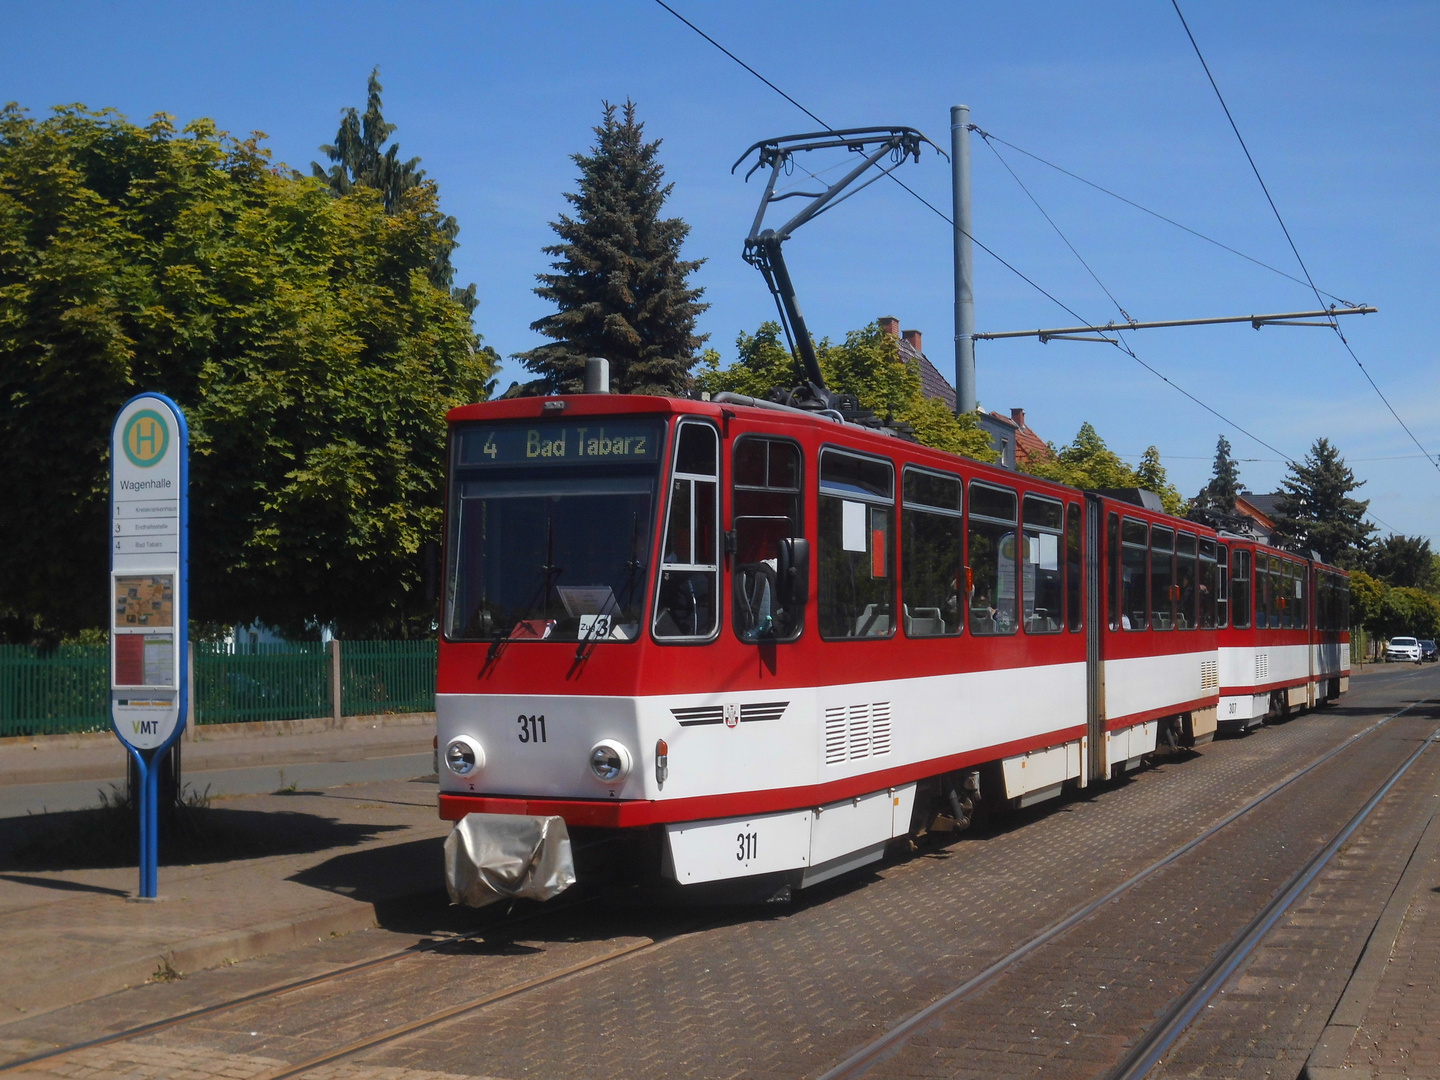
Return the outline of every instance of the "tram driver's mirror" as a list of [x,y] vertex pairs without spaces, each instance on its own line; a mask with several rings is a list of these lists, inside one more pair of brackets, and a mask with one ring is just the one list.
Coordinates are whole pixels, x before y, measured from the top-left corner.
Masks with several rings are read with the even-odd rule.
[[809,596],[809,544],[805,538],[791,537],[780,540],[777,552],[776,583],[777,602],[794,613],[807,604]]

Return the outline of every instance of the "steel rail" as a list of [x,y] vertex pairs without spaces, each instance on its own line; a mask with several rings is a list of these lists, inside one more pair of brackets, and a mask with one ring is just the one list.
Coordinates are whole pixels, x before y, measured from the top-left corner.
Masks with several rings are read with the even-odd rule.
[[486,1006],[550,984],[630,955],[647,950],[673,938],[657,940],[647,938],[635,943],[566,967],[560,970],[512,985],[377,1034],[360,1039],[315,1056],[305,1061],[257,1076],[252,1080],[285,1080],[321,1066],[398,1039]]
[[1170,1004],[1157,1022],[1136,1043],[1116,1067],[1106,1075],[1106,1080],[1140,1080],[1154,1067],[1226,981],[1250,955],[1274,925],[1304,892],[1340,849],[1366,820],[1383,798],[1440,736],[1438,728],[1391,775],[1331,841],[1307,861],[1216,957],[1186,991]]
[[409,958],[439,951],[458,941],[473,940],[484,933],[520,925],[592,902],[594,898],[582,898],[561,907],[544,909],[506,921],[502,919],[491,925],[472,932],[410,947],[312,976],[266,988],[95,1038],[20,1059],[0,1064],[0,1074],[12,1072],[41,1062],[63,1058],[79,1051],[128,1041],[251,1004],[279,997]]
[[1294,772],[1192,839],[1136,873],[1103,895],[1076,909],[951,991],[893,1026],[886,1032],[819,1076],[816,1080],[839,1080],[863,1075],[874,1064],[898,1051],[912,1035],[945,1010],[987,986],[1028,956],[1062,935],[1106,905],[1173,863],[1323,764],[1388,723],[1431,701],[1427,697],[1384,717],[1351,736],[1305,766]]

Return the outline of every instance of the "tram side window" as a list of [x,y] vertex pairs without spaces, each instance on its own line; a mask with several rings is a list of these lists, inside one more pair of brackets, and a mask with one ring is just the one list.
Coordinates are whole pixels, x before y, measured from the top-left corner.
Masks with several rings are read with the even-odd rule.
[[1178,532],[1176,539],[1176,626],[1181,629],[1193,629],[1198,625],[1197,598],[1197,539],[1193,534]]
[[911,638],[956,635],[962,630],[965,583],[963,556],[962,488],[960,479],[909,468],[903,472],[901,529],[902,559],[902,610],[905,633]]
[[1232,552],[1230,587],[1231,625],[1236,628],[1248,628],[1251,624],[1251,552],[1237,549]]
[[977,483],[971,483],[968,522],[968,555],[971,585],[969,597],[971,633],[977,635],[1014,634],[1018,626],[1017,565],[1017,497],[1014,491]]
[[708,424],[688,422],[679,425],[655,615],[654,633],[657,638],[704,639],[712,636],[718,626],[719,567],[718,518],[718,432]]
[[1127,630],[1144,630],[1147,626],[1148,597],[1147,592],[1148,530],[1145,523],[1127,517],[1122,524],[1121,561],[1121,626]]
[[744,436],[735,444],[732,479],[732,525],[735,547],[732,580],[734,628],[741,641],[791,641],[801,633],[803,610],[790,612],[778,606],[775,597],[776,569],[780,540],[791,537],[803,537],[800,452],[797,446],[786,441]]
[[1253,563],[1253,581],[1255,616],[1255,625],[1257,629],[1269,629],[1273,597],[1273,589],[1270,577],[1268,556],[1257,553]]
[[1222,544],[1216,544],[1217,556],[1216,627],[1223,629],[1229,625],[1229,551],[1227,546]]
[[1280,628],[1291,629],[1294,623],[1293,615],[1294,607],[1293,595],[1294,589],[1292,564],[1281,559],[1276,567],[1272,567],[1274,594],[1276,601],[1275,607],[1279,616]]
[[1219,586],[1219,572],[1216,554],[1216,544],[1209,539],[1201,538],[1198,542],[1197,550],[1198,570],[1198,626],[1202,629],[1215,629],[1217,624],[1217,610]]
[[1059,501],[1026,494],[1022,503],[1024,548],[1021,571],[1024,625],[1027,633],[1059,633],[1063,627],[1063,568],[1060,557],[1064,519],[1063,505]]
[[820,480],[818,548],[818,618],[822,638],[833,639],[890,637],[894,629],[893,519],[894,513],[893,465],[826,448],[820,455]]
[[1150,589],[1152,630],[1173,630],[1175,623],[1174,530],[1159,526],[1152,526],[1150,549]]
[[1351,594],[1349,578],[1347,577],[1338,579],[1340,603],[1339,621],[1337,629],[1348,632],[1351,626]]
[[1305,564],[1295,564],[1294,569],[1294,626],[1298,629],[1307,629],[1309,625],[1309,598],[1307,594],[1306,582],[1309,575],[1309,567]]
[[1112,512],[1108,514],[1106,538],[1107,537],[1108,608],[1108,624],[1110,630],[1120,630],[1122,620],[1119,516]]
[[1282,624],[1282,615],[1284,608],[1284,589],[1282,579],[1282,561],[1273,555],[1269,558],[1268,585],[1267,596],[1268,602],[1267,609],[1270,629],[1279,629]]
[[1084,617],[1082,590],[1081,512],[1078,504],[1070,503],[1067,508],[1066,546],[1067,550],[1066,582],[1068,629],[1074,633],[1083,629]]

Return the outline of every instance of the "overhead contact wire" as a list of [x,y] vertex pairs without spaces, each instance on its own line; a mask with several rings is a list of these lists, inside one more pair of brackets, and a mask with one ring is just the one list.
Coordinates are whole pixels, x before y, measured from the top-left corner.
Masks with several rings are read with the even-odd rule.
[[[1311,283],[1237,249],[1082,176],[1062,166],[979,127],[971,123],[968,128],[988,142],[998,143],[1047,167],[1210,244],[1298,284],[1309,287]],[[1321,289],[1322,294],[1343,306],[1352,307],[1359,305]]]
[[[889,178],[931,211],[1014,274],[1078,321],[1088,322],[1075,311],[965,230],[961,228],[947,215],[891,172]],[[1112,342],[1150,373],[1230,427],[1294,465],[1294,459],[1202,401],[1143,360],[1118,336]],[[660,6],[829,132],[836,130],[778,86],[679,13],[664,0],[654,0]]]
[[[1321,307],[1325,305],[1309,271],[1247,146],[1180,8],[1177,0],[1170,0],[1214,92],[1284,235]],[[1398,413],[1360,360],[1343,333],[1335,316],[1329,318],[1330,325],[1360,371],[1392,416],[1436,470],[1440,472],[1440,458],[1427,451]]]

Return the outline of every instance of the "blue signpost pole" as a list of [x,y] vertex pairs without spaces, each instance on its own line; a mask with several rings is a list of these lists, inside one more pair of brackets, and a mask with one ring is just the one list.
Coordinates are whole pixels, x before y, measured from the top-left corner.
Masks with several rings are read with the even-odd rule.
[[150,393],[131,398],[117,414],[111,437],[111,712],[113,728],[135,762],[138,782],[135,793],[139,831],[139,897],[158,899],[159,779],[165,756],[184,730],[188,715],[188,427],[181,409],[165,395]]

